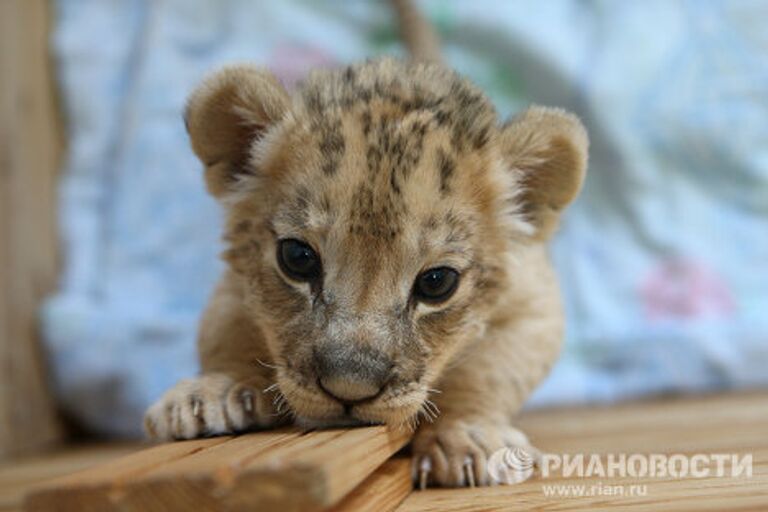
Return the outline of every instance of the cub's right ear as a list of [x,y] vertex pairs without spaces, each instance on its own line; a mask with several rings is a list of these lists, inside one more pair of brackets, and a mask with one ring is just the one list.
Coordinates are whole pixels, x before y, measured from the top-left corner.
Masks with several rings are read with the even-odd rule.
[[276,78],[268,71],[254,67],[242,65],[224,68],[210,76],[195,90],[188,101],[184,116],[185,124],[191,140],[192,149],[205,166],[205,177],[208,190],[214,196],[219,198],[227,193],[240,175],[249,173],[248,160],[252,145],[261,138],[270,126],[284,117],[289,107],[290,101],[289,95]]
[[514,118],[502,128],[500,142],[503,158],[509,170],[517,176],[522,192],[519,196],[521,211],[535,229],[535,237],[543,240],[549,237],[556,228],[563,209],[576,198],[581,188],[586,174],[589,143],[587,133],[580,120],[575,116],[561,109],[533,106]]

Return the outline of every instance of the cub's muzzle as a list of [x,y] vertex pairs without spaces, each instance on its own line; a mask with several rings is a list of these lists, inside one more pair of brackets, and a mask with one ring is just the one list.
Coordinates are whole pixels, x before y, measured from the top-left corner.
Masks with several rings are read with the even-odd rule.
[[314,352],[315,367],[319,386],[326,394],[346,405],[373,399],[381,392],[388,382],[394,364],[387,355],[375,349],[354,343],[346,344],[329,343],[316,348]]

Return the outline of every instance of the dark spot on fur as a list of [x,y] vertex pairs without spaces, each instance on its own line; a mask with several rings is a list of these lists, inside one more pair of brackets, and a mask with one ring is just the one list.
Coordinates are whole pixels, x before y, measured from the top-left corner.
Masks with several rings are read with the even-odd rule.
[[358,96],[358,97],[362,102],[366,103],[370,102],[372,95],[371,91],[366,89],[364,89],[359,91]]
[[450,181],[454,173],[456,165],[454,159],[442,150],[438,150],[437,161],[438,159],[438,167],[440,175],[440,192],[444,195],[450,192]]
[[392,191],[395,196],[400,196],[401,190],[394,167],[393,167],[390,173],[390,187]]
[[392,195],[380,193],[375,197],[373,188],[369,184],[364,184],[353,194],[349,234],[363,235],[381,239],[392,240],[400,234],[405,210],[403,205]]
[[322,167],[323,171],[326,175],[333,175],[335,172],[345,152],[346,144],[342,134],[341,122],[338,118],[334,120],[320,125],[319,129],[321,134],[321,138],[319,146],[324,162]]
[[322,112],[323,108],[323,104],[321,100],[320,91],[317,87],[310,87],[304,91],[303,97],[306,108],[310,115],[318,115]]
[[479,131],[474,137],[472,144],[475,150],[480,150],[486,146],[490,139],[490,126],[483,126]]
[[347,85],[353,85],[356,79],[356,72],[353,66],[347,66],[347,67],[344,72],[344,79]]
[[434,117],[439,127],[440,126],[446,126],[448,122],[450,116],[449,115],[445,110],[439,110],[435,113]]
[[365,110],[361,116],[361,120],[363,133],[366,137],[370,134],[372,121],[372,116],[370,110]]
[[249,219],[240,221],[233,227],[232,232],[235,234],[242,234],[247,232],[251,230],[253,224]]

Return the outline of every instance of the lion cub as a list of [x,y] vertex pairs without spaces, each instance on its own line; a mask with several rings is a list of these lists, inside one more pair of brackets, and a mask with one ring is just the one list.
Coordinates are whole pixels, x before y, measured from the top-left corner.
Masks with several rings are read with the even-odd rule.
[[588,141],[579,119],[558,109],[533,107],[502,125],[486,96],[463,77],[439,65],[382,58],[339,70],[314,72],[292,97],[266,70],[247,66],[230,67],[213,75],[191,96],[185,118],[193,149],[204,164],[207,187],[226,209],[227,268],[201,322],[199,341],[202,376],[178,384],[149,409],[146,416],[147,433],[158,439],[189,438],[294,422],[309,426],[381,423],[417,427],[412,450],[433,485],[489,484],[485,461],[496,449],[528,442],[511,424],[513,415],[550,368],[559,351],[563,326],[558,287],[544,247],[564,207],[576,197],[585,175]]

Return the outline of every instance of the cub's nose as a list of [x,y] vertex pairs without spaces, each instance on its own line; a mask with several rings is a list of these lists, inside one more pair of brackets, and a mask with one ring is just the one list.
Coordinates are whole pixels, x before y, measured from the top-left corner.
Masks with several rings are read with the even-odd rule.
[[325,393],[345,404],[362,401],[375,397],[388,381],[393,365],[389,357],[379,351],[367,347],[338,345],[326,345],[315,350],[315,359],[319,385]]

